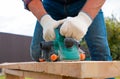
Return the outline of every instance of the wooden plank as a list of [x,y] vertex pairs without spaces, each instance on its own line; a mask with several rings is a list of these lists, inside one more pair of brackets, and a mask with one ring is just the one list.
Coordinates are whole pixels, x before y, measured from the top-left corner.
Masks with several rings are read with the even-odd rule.
[[23,77],[24,76],[24,72],[23,71],[15,70],[8,69],[4,69],[4,73],[6,74],[10,74],[11,75]]
[[24,72],[24,76],[35,79],[62,79],[62,77],[63,76],[50,74],[37,72],[32,72],[28,71],[30,72]]
[[0,68],[4,68],[13,69],[19,69],[19,67],[18,63],[2,63],[1,65],[0,63]]
[[6,74],[5,79],[26,79],[24,77],[14,76],[15,75]]
[[[28,71],[14,70],[10,69],[6,69],[5,68],[4,73],[7,74],[6,76],[11,79],[12,79],[16,78],[14,79],[19,79],[17,78],[21,79],[27,77],[37,79],[80,79],[78,78],[69,77],[57,75],[44,73],[36,72]],[[13,77],[14,77],[14,78],[13,78]]]
[[81,77],[84,78],[86,77],[91,78],[91,77],[96,78],[109,78],[113,77],[120,76],[120,62],[116,61],[109,62],[111,61],[107,62],[103,62],[101,61],[96,63],[96,61],[92,61],[94,62],[82,63],[81,70]]
[[[120,61],[76,61],[72,62],[44,62],[40,63],[36,62],[30,62],[18,63],[14,64],[13,63],[13,68],[15,64],[16,65],[19,67],[15,67],[21,70],[31,71],[38,72],[42,72],[50,74],[58,75],[63,76],[68,76],[78,78],[99,78],[97,77],[102,78],[106,78],[111,77],[120,76]],[[11,70],[12,68],[12,67],[10,68]],[[8,67],[4,67],[6,68]],[[9,70],[9,66],[8,68]]]
[[22,63],[18,63],[19,67],[20,70],[24,70],[33,71],[38,71],[36,70],[37,68],[37,64],[41,64],[37,62],[24,62]]

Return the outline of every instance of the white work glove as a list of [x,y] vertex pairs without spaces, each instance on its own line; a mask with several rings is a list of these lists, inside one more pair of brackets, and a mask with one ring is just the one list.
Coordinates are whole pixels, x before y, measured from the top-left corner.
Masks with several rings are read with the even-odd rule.
[[61,20],[57,21],[53,19],[48,15],[44,15],[41,19],[40,21],[39,21],[43,28],[43,39],[46,41],[51,41],[55,39],[55,34],[54,29],[58,27],[59,25],[63,23],[64,20]]
[[68,17],[66,21],[65,21],[61,27],[60,31],[61,35],[65,36],[66,37],[71,37],[78,41],[80,41],[85,35],[88,29],[88,28],[92,22],[92,20],[86,13],[82,12],[81,12],[75,17]]

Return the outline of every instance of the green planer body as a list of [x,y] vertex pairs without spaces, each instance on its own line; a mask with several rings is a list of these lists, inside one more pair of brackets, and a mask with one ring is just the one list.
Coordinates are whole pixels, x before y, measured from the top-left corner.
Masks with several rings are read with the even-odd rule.
[[[55,29],[55,32],[56,36],[55,40],[47,42],[44,41],[40,43],[40,49],[43,51],[41,52],[42,54],[41,56],[40,59],[44,59],[46,61],[54,61],[69,60],[80,60],[80,54],[78,48],[79,50],[79,43],[72,38],[66,38],[60,34],[60,25],[59,27]],[[53,54],[59,57],[54,60],[51,59],[51,57]]]

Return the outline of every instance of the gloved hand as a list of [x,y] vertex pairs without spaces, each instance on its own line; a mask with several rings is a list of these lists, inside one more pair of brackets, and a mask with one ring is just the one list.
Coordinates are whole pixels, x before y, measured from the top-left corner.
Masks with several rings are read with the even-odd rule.
[[54,29],[58,27],[58,26],[64,22],[64,20],[61,20],[57,21],[53,19],[48,15],[47,14],[43,16],[40,21],[39,21],[43,28],[43,37],[45,41],[51,41],[55,39],[55,34]]
[[61,35],[65,36],[66,37],[71,37],[77,40],[78,41],[80,41],[85,35],[88,29],[88,28],[92,22],[92,19],[86,14],[87,13],[81,12],[75,17],[68,17],[61,27],[60,31]]

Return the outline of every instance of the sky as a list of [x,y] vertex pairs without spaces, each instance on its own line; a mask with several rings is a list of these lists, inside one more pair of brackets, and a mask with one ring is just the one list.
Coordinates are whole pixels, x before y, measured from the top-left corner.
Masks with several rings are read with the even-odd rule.
[[[22,0],[1,0],[0,5],[0,32],[11,33],[21,35],[29,36],[33,36],[35,26],[36,20],[36,19],[33,14],[29,11],[25,10],[23,4]],[[106,0],[106,1],[102,8],[104,13],[104,16],[107,17],[111,17],[112,13],[120,22],[120,0]]]

